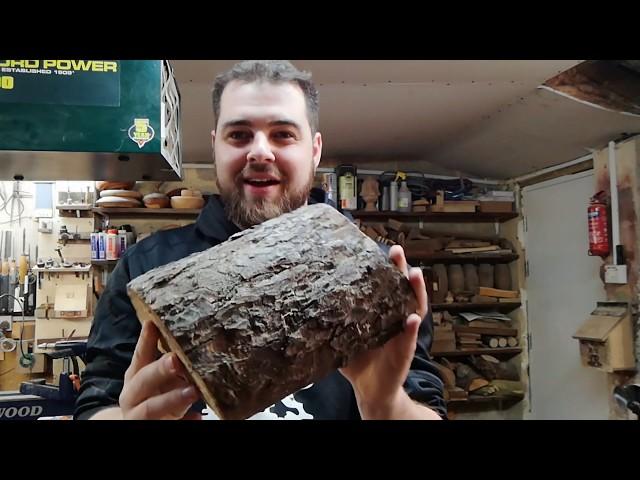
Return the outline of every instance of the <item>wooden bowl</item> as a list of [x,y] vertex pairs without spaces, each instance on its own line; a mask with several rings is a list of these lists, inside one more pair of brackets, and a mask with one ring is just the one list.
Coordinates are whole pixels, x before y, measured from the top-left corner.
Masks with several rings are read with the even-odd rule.
[[172,208],[179,209],[198,209],[204,207],[204,199],[199,197],[189,197],[175,196],[171,198],[171,204]]
[[132,190],[116,189],[112,189],[108,190],[102,190],[100,193],[100,197],[110,197],[110,196],[127,198],[142,199],[142,195],[140,192]]
[[132,190],[135,186],[136,182],[129,182],[107,181],[96,181],[96,188],[98,191],[109,190]]
[[170,208],[170,199],[166,195],[159,193],[152,193],[144,196],[143,201],[144,205],[148,208]]
[[96,207],[107,208],[130,208],[141,207],[142,205],[140,201],[136,199],[132,198],[115,197],[103,197],[99,199],[96,203]]

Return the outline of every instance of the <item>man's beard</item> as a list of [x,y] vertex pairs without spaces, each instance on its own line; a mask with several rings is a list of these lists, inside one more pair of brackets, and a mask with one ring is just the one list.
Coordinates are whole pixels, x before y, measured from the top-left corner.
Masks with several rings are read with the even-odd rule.
[[248,199],[244,196],[244,179],[252,172],[278,174],[277,170],[269,165],[260,164],[254,165],[250,164],[234,178],[234,185],[223,187],[217,179],[216,182],[223,201],[226,215],[234,224],[243,229],[251,227],[278,216],[292,211],[302,206],[307,202],[314,180],[314,173],[313,168],[305,185],[297,191],[290,190],[287,180],[282,174],[276,175],[280,180],[281,193],[277,199],[258,198]]

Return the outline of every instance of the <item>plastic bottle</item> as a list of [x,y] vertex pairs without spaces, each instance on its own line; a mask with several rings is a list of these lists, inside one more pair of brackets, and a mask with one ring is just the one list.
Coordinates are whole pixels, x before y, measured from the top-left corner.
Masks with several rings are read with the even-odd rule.
[[90,237],[91,253],[91,260],[96,260],[99,258],[98,237],[98,231],[96,231],[91,233]]
[[398,211],[398,186],[396,181],[392,181],[390,184],[390,208],[389,206],[390,211]]
[[99,231],[98,234],[98,259],[101,260],[106,260],[106,233],[103,231]]
[[109,229],[106,235],[106,260],[118,260],[118,239],[117,230],[113,229]]
[[127,240],[126,230],[122,229],[121,228],[118,232],[119,252],[119,257],[121,257],[124,253],[128,247]]
[[381,211],[389,211],[390,207],[390,190],[389,186],[385,186],[383,187],[383,191],[382,202]]
[[398,197],[398,210],[401,212],[411,212],[412,203],[411,202],[411,193],[407,185],[407,181],[402,181],[401,186],[399,190]]

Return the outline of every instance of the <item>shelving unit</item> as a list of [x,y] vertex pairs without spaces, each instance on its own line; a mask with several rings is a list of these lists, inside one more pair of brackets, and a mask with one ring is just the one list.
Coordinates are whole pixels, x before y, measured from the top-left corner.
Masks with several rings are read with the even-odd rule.
[[497,311],[503,313],[509,313],[521,306],[521,302],[516,302],[501,303],[499,302],[491,303],[449,303],[433,304],[431,305],[432,311],[443,311],[445,310],[451,312],[478,311]]
[[478,408],[487,407],[493,408],[499,410],[507,409],[524,399],[524,395],[516,396],[495,395],[489,396],[475,396],[471,395],[466,399],[452,399],[448,401],[449,408],[458,412],[466,410],[470,410]]
[[94,259],[90,261],[92,265],[101,266],[114,266],[117,264],[118,260],[100,260]]
[[409,221],[451,222],[478,223],[501,223],[518,217],[518,212],[499,212],[495,213],[479,212],[469,213],[447,212],[378,212],[356,211],[348,212],[355,218],[359,218],[365,220],[385,221],[389,219],[393,219]]
[[[500,234],[500,224],[518,218],[519,214],[515,212],[489,213],[485,212],[465,213],[441,212],[376,212],[352,211],[352,217],[366,223],[385,223],[391,219],[405,223],[410,222],[421,229],[430,223],[475,224],[493,224],[496,236]],[[441,251],[433,253],[416,250],[412,253],[411,246],[405,248],[407,261],[413,266],[430,267],[436,264],[448,265],[453,264],[510,264],[520,261],[520,256],[515,252],[457,254]],[[489,396],[472,395],[465,399],[452,399],[447,402],[452,412],[508,409],[522,400],[524,396],[498,394]],[[475,349],[431,352],[436,361],[447,359],[454,363],[461,362],[467,363],[470,356],[485,355],[494,356],[502,361],[519,362],[518,357],[524,350],[520,347],[491,348],[483,346],[479,346]],[[488,312],[495,311],[505,314],[512,313],[522,306],[519,298],[513,301],[478,303],[435,303],[430,305],[433,312],[447,311],[454,315],[461,312]],[[470,327],[465,325],[453,325],[456,338],[465,334],[492,335],[508,337],[519,337],[518,329],[506,324],[497,324],[495,328]],[[518,289],[516,280],[512,289]]]
[[425,265],[429,265],[439,263],[444,264],[471,263],[476,264],[485,263],[489,264],[508,263],[518,260],[519,256],[516,254],[486,254],[482,255],[460,254],[455,254],[443,252],[436,253],[426,256],[422,256],[412,255],[409,250],[406,252],[407,260],[412,260]]
[[98,215],[107,217],[116,216],[122,217],[161,216],[186,217],[197,217],[200,213],[202,209],[184,209],[162,208],[157,209],[149,208],[105,208],[93,207],[92,212]]
[[511,348],[481,348],[469,350],[460,350],[445,352],[432,352],[433,357],[443,357],[447,358],[452,357],[461,357],[473,355],[482,355],[484,354],[496,356],[513,356],[522,352],[521,347],[515,347]]

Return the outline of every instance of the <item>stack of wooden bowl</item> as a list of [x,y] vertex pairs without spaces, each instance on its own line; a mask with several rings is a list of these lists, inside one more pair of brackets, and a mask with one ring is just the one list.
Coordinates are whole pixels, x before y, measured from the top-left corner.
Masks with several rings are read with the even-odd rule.
[[201,209],[204,205],[205,201],[200,191],[195,190],[182,189],[180,195],[172,196],[170,201],[172,208],[179,209]]
[[170,198],[166,194],[157,192],[153,192],[148,194],[143,197],[143,202],[145,207],[154,209],[165,208],[170,208]]
[[99,193],[100,198],[96,202],[96,207],[107,208],[129,208],[142,207],[142,194],[132,189],[135,187],[135,182],[100,181],[96,183],[96,189]]

